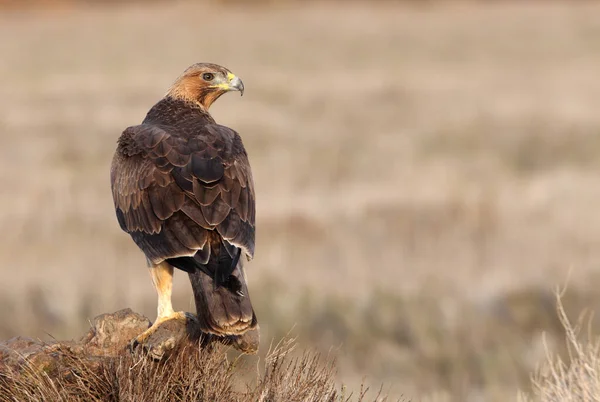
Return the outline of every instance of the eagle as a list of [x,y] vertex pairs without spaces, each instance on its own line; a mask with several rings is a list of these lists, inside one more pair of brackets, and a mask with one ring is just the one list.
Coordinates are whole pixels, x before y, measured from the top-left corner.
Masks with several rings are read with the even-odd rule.
[[210,106],[223,94],[230,91],[244,92],[243,82],[229,70],[216,64],[198,63],[189,67],[177,78],[164,97],[151,108],[141,124],[126,128],[119,137],[111,168],[111,185],[117,220],[122,230],[128,233],[146,257],[152,280],[158,295],[157,318],[149,328],[131,342],[142,345],[162,322],[172,319],[185,319],[185,312],[174,312],[171,300],[173,273],[177,269],[188,273],[194,294],[198,322],[203,333],[222,337],[239,336],[257,327],[257,320],[250,299],[244,271],[242,254],[249,260],[253,257],[255,244],[255,190],[247,153],[237,132],[225,126],[217,124],[209,112]]

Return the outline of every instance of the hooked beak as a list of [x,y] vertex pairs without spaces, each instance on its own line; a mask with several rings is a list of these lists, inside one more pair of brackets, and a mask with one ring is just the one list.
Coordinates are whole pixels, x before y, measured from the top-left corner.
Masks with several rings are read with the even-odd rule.
[[230,79],[228,87],[229,86],[229,91],[238,91],[242,94],[240,95],[243,96],[244,90],[244,85],[242,81],[239,77],[235,76],[234,76]]
[[225,80],[211,87],[213,88],[217,88],[224,91],[239,91],[243,96],[244,91],[244,87],[243,83],[240,78],[234,75],[233,73],[229,72]]

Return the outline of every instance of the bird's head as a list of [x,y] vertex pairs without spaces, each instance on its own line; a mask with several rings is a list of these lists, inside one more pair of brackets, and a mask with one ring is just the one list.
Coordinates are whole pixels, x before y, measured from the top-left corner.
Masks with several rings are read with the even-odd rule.
[[166,95],[175,98],[198,103],[208,110],[212,103],[223,94],[230,91],[239,91],[243,96],[244,88],[242,81],[227,69],[216,64],[204,63],[197,63],[186,69],[183,73],[174,83]]

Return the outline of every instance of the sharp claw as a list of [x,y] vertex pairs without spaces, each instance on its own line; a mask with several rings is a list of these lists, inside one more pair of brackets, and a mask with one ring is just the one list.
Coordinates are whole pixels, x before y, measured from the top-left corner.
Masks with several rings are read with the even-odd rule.
[[154,360],[159,361],[163,358],[165,354],[163,351],[158,351],[154,349],[156,348],[151,348],[148,352],[149,356]]
[[140,344],[137,339],[136,337],[129,342],[128,348],[131,354],[132,353],[135,351],[135,350]]
[[[166,317],[159,318],[145,331],[130,341],[128,347],[128,348],[132,354],[138,346],[142,346],[145,351],[150,352],[153,348],[146,343],[158,329],[159,326],[164,322],[172,319],[181,320],[196,319],[188,313],[180,312],[176,312]],[[155,352],[155,358],[161,358],[165,351]]]

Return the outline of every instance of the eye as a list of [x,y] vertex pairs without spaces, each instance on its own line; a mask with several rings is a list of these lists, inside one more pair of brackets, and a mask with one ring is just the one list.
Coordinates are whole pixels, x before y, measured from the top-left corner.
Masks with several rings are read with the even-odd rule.
[[212,81],[214,78],[214,74],[210,73],[204,73],[202,76],[202,78],[206,81]]

